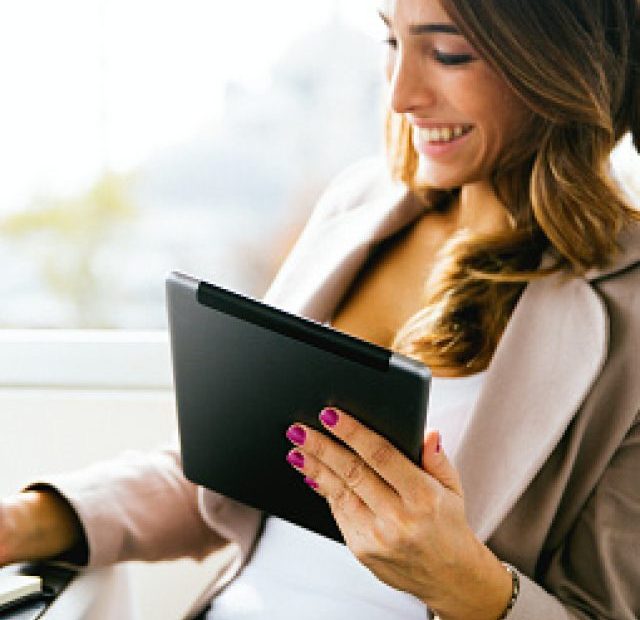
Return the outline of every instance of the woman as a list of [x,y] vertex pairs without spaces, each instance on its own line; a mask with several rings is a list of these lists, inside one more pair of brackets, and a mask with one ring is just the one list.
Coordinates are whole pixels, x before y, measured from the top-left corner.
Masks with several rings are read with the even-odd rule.
[[[640,6],[637,0],[395,0],[380,11],[388,30],[391,105],[387,136],[395,185],[368,163],[353,168],[330,187],[266,297],[267,301],[424,360],[436,375],[422,469],[415,466],[343,411],[320,411],[327,435],[299,425],[284,430],[294,445],[287,458],[312,489],[326,498],[349,546],[334,545],[269,517],[263,527],[258,512],[184,481],[175,451],[129,457],[51,481],[5,501],[0,561],[59,554],[94,565],[134,558],[150,560],[188,555],[200,558],[229,539],[239,543],[240,554],[193,609],[202,609],[215,594],[210,617],[317,617],[420,618],[428,611],[444,619],[471,618],[640,618],[640,488],[640,387],[634,379],[640,336],[640,233],[637,214],[612,179],[607,157],[628,130],[640,148]],[[248,591],[261,598],[254,609]]]

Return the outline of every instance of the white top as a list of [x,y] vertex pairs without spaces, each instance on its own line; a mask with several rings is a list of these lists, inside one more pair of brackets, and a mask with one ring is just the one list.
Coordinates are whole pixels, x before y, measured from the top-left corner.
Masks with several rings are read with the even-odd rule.
[[[389,587],[378,579],[355,559],[346,546],[327,539],[275,517],[269,517],[251,560],[236,579],[215,598],[207,618],[211,620],[262,620],[267,617],[282,620],[327,620],[351,620],[362,618],[369,620],[425,620],[425,605],[413,596]],[[461,435],[469,419],[484,380],[485,372],[462,378],[433,378],[429,403],[428,428],[440,430],[444,451],[454,462]]]

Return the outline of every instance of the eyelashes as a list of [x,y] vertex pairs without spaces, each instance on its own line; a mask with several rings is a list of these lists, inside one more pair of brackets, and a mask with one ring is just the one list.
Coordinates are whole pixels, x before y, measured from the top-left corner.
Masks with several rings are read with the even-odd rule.
[[[468,64],[476,59],[470,54],[453,54],[442,52],[434,48],[430,48],[430,53],[437,62],[445,66],[456,66]],[[383,40],[383,44],[390,48],[392,50],[397,50],[397,40],[391,36]]]
[[467,54],[448,54],[441,52],[437,50],[434,50],[434,58],[440,63],[446,66],[451,66],[468,64],[474,59],[471,55]]

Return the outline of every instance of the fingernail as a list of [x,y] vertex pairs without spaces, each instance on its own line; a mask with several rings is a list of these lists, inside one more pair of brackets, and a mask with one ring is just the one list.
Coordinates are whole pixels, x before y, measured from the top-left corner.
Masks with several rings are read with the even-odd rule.
[[319,416],[320,420],[325,424],[330,427],[335,427],[338,421],[339,416],[337,411],[332,408],[326,408],[321,411]]
[[318,487],[318,483],[314,480],[312,478],[306,477],[304,479],[305,484],[314,489],[317,489]]
[[303,445],[305,441],[306,437],[306,432],[301,426],[297,425],[293,425],[288,429],[286,433],[286,437],[292,442],[297,445]]
[[297,450],[293,450],[287,454],[286,458],[287,462],[295,467],[302,468],[304,467],[304,455]]
[[441,441],[441,437],[439,433],[436,447],[435,449],[436,453],[440,453],[442,448]]

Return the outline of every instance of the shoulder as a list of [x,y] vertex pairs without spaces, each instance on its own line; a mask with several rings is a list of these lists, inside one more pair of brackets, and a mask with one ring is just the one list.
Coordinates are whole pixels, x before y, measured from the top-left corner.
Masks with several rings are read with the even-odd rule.
[[640,343],[640,224],[635,224],[624,232],[621,238],[620,251],[618,258],[609,269],[599,274],[589,282],[604,305],[607,318],[607,356],[598,383],[599,389],[594,391],[593,398],[602,397],[601,409],[608,425],[612,423],[611,413],[614,406],[619,415],[626,420],[626,428],[631,424],[640,410],[640,383],[630,379],[637,374],[637,362]]
[[609,361],[610,363],[614,352],[624,352],[629,364],[635,365],[638,351],[640,347],[640,222],[634,222],[625,228],[618,239],[619,251],[612,263],[605,269],[591,271],[585,275],[589,283],[604,303],[609,321]]
[[373,198],[386,189],[394,185],[386,161],[381,157],[371,157],[359,161],[351,165],[334,177],[321,196],[311,216],[310,222],[331,217],[345,212]]
[[595,268],[588,271],[585,275],[586,279],[597,285],[600,282],[606,281],[610,279],[623,277],[640,269],[640,219],[629,223],[620,233],[617,240],[618,252],[613,258],[609,265],[603,268]]

